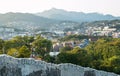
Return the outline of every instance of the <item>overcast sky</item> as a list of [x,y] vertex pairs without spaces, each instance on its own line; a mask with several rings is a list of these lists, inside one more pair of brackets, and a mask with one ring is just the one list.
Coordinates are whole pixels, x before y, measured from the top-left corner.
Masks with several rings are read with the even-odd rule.
[[116,16],[120,16],[120,0],[0,0],[0,13],[12,12],[16,12],[31,13],[42,12],[42,11],[50,9],[54,7],[55,8],[68,10],[66,11],[75,11],[88,13],[91,12],[97,12],[105,14],[110,14]]

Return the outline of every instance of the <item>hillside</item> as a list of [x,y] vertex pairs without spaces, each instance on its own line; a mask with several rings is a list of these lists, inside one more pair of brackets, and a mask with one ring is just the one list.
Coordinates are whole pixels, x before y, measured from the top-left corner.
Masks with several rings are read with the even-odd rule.
[[[71,13],[72,14],[74,12],[69,12],[68,15],[69,15],[68,17],[64,16],[63,17],[61,16],[62,19],[57,18],[52,18],[55,17],[53,16],[55,15],[51,16],[51,14],[56,13],[64,13],[67,11],[61,10],[63,11],[56,9],[52,9],[52,10],[49,15],[50,17],[53,17],[51,18],[49,18],[47,17],[48,15],[46,15],[47,18],[40,16],[34,15],[36,14],[24,13],[12,13],[0,14],[0,27],[10,27],[22,30],[37,30],[42,29],[53,30],[51,31],[56,30],[76,30],[76,28],[79,29],[77,28],[82,28],[81,26],[85,27],[88,26],[102,26],[113,25],[117,25],[118,28],[119,26],[118,27],[119,20],[104,20],[89,22],[80,22],[85,20],[83,19],[87,18],[86,17],[77,22],[77,20],[81,19],[78,17],[80,16],[76,17],[75,17],[78,13],[79,16],[79,14],[78,12],[75,16],[74,14],[74,17],[75,18],[70,18],[70,16],[72,17]],[[45,12],[44,14],[46,14]],[[66,14],[67,16],[67,13]],[[112,16],[111,17],[112,19]]]
[[105,15],[97,13],[90,13],[76,12],[72,11],[70,12],[65,10],[53,8],[52,9],[44,11],[45,12],[37,13],[36,15],[48,18],[53,19],[62,20],[66,20],[80,22],[96,21],[103,20],[109,20],[120,19],[120,17],[115,17],[111,15]]
[[50,19],[42,17],[27,13],[8,13],[4,14],[0,14],[0,26],[14,27],[18,28],[16,27],[20,28],[19,27],[34,26],[45,27],[43,28],[47,27],[50,27],[50,25],[58,21],[56,20]]

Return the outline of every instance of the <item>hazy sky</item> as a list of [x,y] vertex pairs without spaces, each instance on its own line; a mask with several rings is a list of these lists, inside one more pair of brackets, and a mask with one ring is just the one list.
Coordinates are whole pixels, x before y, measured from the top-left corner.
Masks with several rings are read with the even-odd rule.
[[115,16],[120,16],[120,0],[0,0],[0,13],[13,12],[18,12],[31,13],[42,12],[42,11],[50,9],[54,7],[54,8],[63,9],[68,10],[66,11],[71,11],[86,12],[86,13],[93,12],[97,12],[105,14],[111,14]]

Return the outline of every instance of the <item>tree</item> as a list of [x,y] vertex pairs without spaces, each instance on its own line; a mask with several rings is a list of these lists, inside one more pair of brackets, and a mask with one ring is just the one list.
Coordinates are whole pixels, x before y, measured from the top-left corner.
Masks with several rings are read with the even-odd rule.
[[26,36],[23,37],[19,36],[15,36],[17,37],[13,37],[13,38],[9,40],[5,40],[3,44],[4,53],[7,54],[8,50],[12,48],[19,48],[23,46],[23,45],[27,46],[30,50],[31,47],[30,42],[31,44],[34,40],[34,37],[30,36],[32,37]]
[[31,52],[26,46],[22,46],[19,50],[19,52],[18,57],[21,58],[29,58],[31,53]]
[[91,59],[90,66],[91,67],[97,69],[99,69],[112,72],[118,73],[120,72],[119,68],[120,70],[120,63],[119,65],[120,61],[120,39],[118,38],[114,39],[108,38],[104,38],[100,39],[97,41],[88,45],[85,49],[86,49],[89,55],[91,55],[92,61]]
[[4,41],[5,40],[0,39],[0,49],[2,49]]
[[56,63],[56,61],[54,56],[50,56],[48,53],[44,58],[44,61],[52,63]]
[[113,71],[113,72],[118,73],[120,73],[120,56],[114,56],[110,58],[109,58],[108,62],[109,60],[109,65],[112,67]]
[[49,54],[50,51],[52,47],[52,42],[49,40],[43,38],[39,36],[34,40],[33,44],[32,42],[32,47],[35,48],[35,52],[38,54],[36,55],[39,55],[43,60],[44,58],[47,54]]
[[83,49],[78,48],[80,47],[75,47],[74,49],[70,51],[62,52],[57,56],[57,62],[60,63],[71,63],[83,66],[88,66],[88,63],[91,61],[90,58],[91,60],[90,56],[87,55],[87,51]]
[[63,52],[70,51],[74,48],[67,46],[60,48],[60,52]]
[[82,49],[78,47],[76,47],[71,51],[70,52],[70,53],[75,54],[77,61],[76,65],[77,64],[83,66],[88,66],[90,64],[87,64],[91,62],[91,57],[87,52],[85,49]]
[[61,52],[57,57],[56,63],[70,63],[77,64],[78,61],[75,54],[65,52]]
[[16,49],[14,48],[10,48],[12,49],[9,49],[7,54],[14,57],[18,57],[19,53],[20,52]]
[[0,39],[0,54],[4,53],[3,52],[4,42],[4,40]]

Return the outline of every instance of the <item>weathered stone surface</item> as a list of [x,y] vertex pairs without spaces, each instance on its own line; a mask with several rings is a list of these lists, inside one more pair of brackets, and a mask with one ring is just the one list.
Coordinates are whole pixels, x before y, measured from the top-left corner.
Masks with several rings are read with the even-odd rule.
[[42,75],[42,70],[41,70],[34,72],[34,71],[28,75],[25,76],[42,76],[41,73]]
[[85,71],[84,76],[96,76],[94,71]]
[[62,76],[60,74],[60,70],[56,68],[57,69],[47,69],[46,72],[47,75],[45,76]]
[[99,71],[88,67],[86,68],[76,65],[74,65],[69,63],[63,64],[58,64],[58,65],[50,63],[47,63],[43,61],[40,61],[29,58],[14,58],[10,56],[4,55],[0,55],[0,76],[120,76],[120,75],[115,74],[113,73],[102,71],[99,70]]
[[3,66],[0,70],[0,76],[22,76],[21,69],[16,67],[17,68],[9,68],[5,66]]

